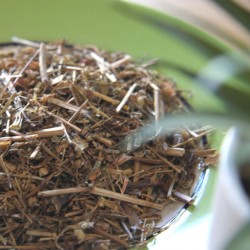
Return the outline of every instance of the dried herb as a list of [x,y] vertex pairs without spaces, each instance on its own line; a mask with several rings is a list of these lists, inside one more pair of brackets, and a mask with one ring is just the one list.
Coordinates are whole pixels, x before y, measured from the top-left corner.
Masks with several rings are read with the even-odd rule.
[[161,219],[163,207],[171,202],[178,200],[189,204],[193,203],[191,188],[195,180],[198,167],[206,168],[206,162],[215,158],[216,152],[202,143],[202,139],[211,129],[207,128],[195,130],[191,128],[173,129],[173,134],[160,139],[157,135],[146,144],[132,152],[129,144],[125,150],[120,150],[118,145],[126,136],[133,133],[148,121],[153,120],[157,123],[161,117],[169,113],[187,112],[186,102],[181,92],[172,81],[147,68],[147,63],[137,64],[127,55],[120,52],[109,52],[93,46],[69,46],[61,42],[46,44],[14,38],[19,45],[2,47],[0,51],[0,91],[1,95],[0,112],[0,244],[0,249],[122,249],[137,245],[143,245],[148,238],[160,230],[156,223]]

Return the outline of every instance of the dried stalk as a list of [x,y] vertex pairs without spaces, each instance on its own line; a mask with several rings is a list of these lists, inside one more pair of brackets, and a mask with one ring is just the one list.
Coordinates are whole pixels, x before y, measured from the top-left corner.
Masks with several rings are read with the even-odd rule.
[[61,127],[56,127],[52,128],[39,130],[31,132],[26,133],[28,134],[17,135],[19,136],[14,136],[0,137],[0,142],[10,141],[12,142],[16,142],[33,140],[39,138],[45,138],[55,136],[59,136],[64,134],[63,128],[60,126]]
[[112,68],[116,68],[120,66],[126,62],[128,62],[131,58],[131,56],[129,55],[125,55],[124,57],[114,62],[109,65],[111,69]]
[[169,166],[173,168],[176,172],[181,173],[182,171],[181,169],[173,164],[165,158],[163,157],[158,153],[151,147],[147,146],[155,155]]
[[[56,98],[54,98],[52,97],[47,99],[48,102],[59,106],[72,111],[78,112],[77,115],[80,113],[85,114],[86,112],[86,111],[82,109],[87,105],[87,101],[83,103],[81,107],[77,107],[73,105],[63,101]],[[71,122],[70,120],[69,122]]]
[[27,62],[22,69],[18,74],[18,77],[14,80],[13,84],[15,85],[19,79],[23,74],[25,71],[37,56],[39,53],[39,48],[34,54]]
[[12,42],[24,45],[35,47],[39,48],[40,46],[40,44],[36,42],[35,42],[25,39],[14,36],[11,38]]
[[127,243],[123,241],[118,238],[113,236],[114,235],[109,234],[104,231],[100,229],[95,227],[94,230],[94,232],[111,240],[117,243],[122,246],[127,247],[128,245]]
[[172,193],[173,197],[177,198],[179,200],[189,204],[190,205],[192,205],[194,203],[194,199],[193,198],[186,195],[177,191],[173,191]]
[[177,156],[182,157],[185,153],[186,152],[184,148],[167,148],[169,149],[162,151],[164,152],[160,152],[164,155],[169,156]]
[[71,123],[81,112],[83,109],[84,108],[85,108],[88,103],[88,100],[86,100],[86,101],[82,103],[80,107],[76,111],[68,121],[69,122]]
[[17,94],[15,91],[8,100],[0,112],[0,118],[2,114],[3,114],[13,101],[17,95]]
[[56,196],[61,195],[72,194],[79,193],[90,194],[92,192],[91,188],[87,187],[76,187],[74,188],[60,189],[56,190],[42,191],[38,193],[39,196],[46,197]]
[[106,146],[109,147],[111,147],[115,144],[114,141],[111,140],[100,136],[93,136],[94,139],[100,142]]
[[163,210],[163,206],[160,204],[154,203],[139,199],[131,197],[127,195],[119,193],[114,192],[100,188],[96,187],[91,188],[85,187],[77,187],[73,188],[55,190],[43,191],[38,193],[39,196],[47,197],[61,195],[78,193],[91,194],[97,195],[99,196],[106,197],[123,201],[138,205],[149,207],[159,210]]
[[12,184],[10,180],[10,174],[8,168],[7,168],[5,163],[3,159],[3,155],[1,155],[0,158],[0,167],[2,168],[6,175],[8,180],[9,188],[12,188]]
[[135,82],[129,89],[124,97],[117,107],[116,110],[117,113],[119,113],[126,103],[133,92],[137,86],[137,85]]
[[57,126],[59,127],[54,127],[50,128],[37,130],[30,132],[27,133],[27,135],[38,135],[39,138],[46,138],[54,136],[60,136],[64,134],[63,127],[61,126]]
[[159,87],[154,84],[155,83],[150,83],[150,86],[153,88],[154,92],[154,104],[155,118],[156,122],[159,121],[160,117],[160,91]]
[[16,142],[25,141],[34,140],[38,138],[39,137],[38,134],[30,134],[28,135],[14,136],[0,137],[0,142],[7,142],[5,141]]
[[39,63],[40,69],[41,81],[44,82],[48,82],[47,68],[46,63],[46,47],[44,43],[42,43],[40,44],[39,53]]
[[74,130],[79,133],[83,130],[79,128],[78,127],[71,123],[59,116],[51,112],[48,111],[44,111],[47,113],[51,116],[57,119],[66,125],[74,129]]
[[55,238],[56,236],[56,234],[54,233],[42,231],[34,230],[29,230],[25,232],[27,233],[25,234],[33,236],[46,237],[50,237]]
[[194,137],[190,138],[187,140],[182,142],[175,145],[173,145],[173,148],[179,147],[191,142],[194,141],[194,140],[206,135],[215,131],[215,128],[211,128],[213,129],[210,129],[197,135],[197,136],[195,139]]
[[15,245],[10,245],[0,246],[0,249],[5,249],[3,250],[10,249],[19,249],[30,250],[45,249],[47,248],[48,250],[51,246],[52,248],[52,244],[48,243],[34,243],[31,245],[18,245],[18,247]]

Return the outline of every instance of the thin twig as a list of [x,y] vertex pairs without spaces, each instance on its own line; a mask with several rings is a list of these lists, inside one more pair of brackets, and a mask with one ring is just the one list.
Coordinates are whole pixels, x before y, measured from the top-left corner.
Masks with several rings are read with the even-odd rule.
[[127,247],[127,243],[124,241],[120,239],[119,238],[112,235],[108,233],[103,230],[96,227],[95,228],[94,226],[93,231],[96,233],[117,243],[120,245]]
[[154,92],[154,104],[155,118],[156,122],[159,121],[160,117],[160,91],[159,87],[155,84],[154,83],[150,83],[150,86],[153,88]]
[[112,104],[115,105],[119,103],[119,101],[114,99],[99,92],[95,91],[91,91],[93,94],[95,96],[102,99],[103,100]]
[[168,149],[163,151],[162,149],[161,154],[168,156],[178,156],[182,157],[185,153],[185,149],[183,148],[168,148]]
[[38,48],[40,47],[40,44],[37,42],[35,42],[25,39],[14,36],[11,38],[12,42],[24,45],[26,45]]
[[3,114],[10,105],[17,95],[17,94],[15,91],[10,97],[0,112],[0,116]]
[[30,135],[25,134],[25,135],[16,136],[12,136],[0,137],[0,142],[5,141],[18,142],[23,141],[27,141],[37,139],[39,137],[38,134],[28,134]]
[[116,110],[116,111],[118,114],[127,102],[129,98],[137,86],[137,85],[135,82],[129,89],[124,97],[117,107]]
[[60,189],[56,190],[42,191],[37,194],[40,196],[47,197],[61,195],[78,193],[91,194],[116,199],[134,204],[153,208],[158,210],[162,210],[163,209],[163,205],[151,202],[136,198],[134,198],[128,195],[115,192],[96,187],[91,188],[85,187],[74,187],[76,188],[72,188]]
[[63,118],[51,112],[47,111],[43,110],[51,116],[57,119],[62,122],[66,125],[69,126],[79,133],[83,130],[73,124],[67,121]]
[[10,174],[6,165],[3,158],[3,155],[1,155],[0,158],[0,165],[2,169],[3,169],[6,174],[8,180],[9,186],[9,188],[12,188],[12,184],[10,180]]
[[93,105],[90,103],[89,102],[89,107],[94,110],[94,112],[108,119],[110,118],[110,117],[98,108]]
[[198,135],[195,139],[194,137],[188,139],[185,141],[179,143],[172,146],[174,148],[182,146],[192,141],[197,139],[210,133],[216,130],[214,129],[216,128],[211,128],[213,129],[210,129],[206,131],[199,134]]
[[39,63],[41,79],[42,82],[48,82],[47,68],[46,63],[46,47],[44,43],[42,43],[40,44],[39,53]]
[[98,141],[102,143],[108,147],[112,147],[115,143],[115,142],[107,138],[101,137],[103,136],[100,136],[96,135],[98,136],[93,135],[93,138]]
[[[87,111],[82,109],[87,105],[87,100],[79,107],[73,105],[59,99],[52,97],[50,97],[46,100],[50,103],[57,105],[66,109],[74,111],[79,113],[79,112],[86,115]],[[70,119],[69,122],[71,122]]]
[[21,76],[22,76],[25,71],[29,66],[34,59],[36,58],[39,53],[39,48],[34,54],[27,62],[18,74],[19,76],[19,77],[17,77],[13,83],[14,84],[18,81],[20,77]]
[[151,147],[147,146],[147,148],[151,150],[151,153],[152,151],[155,155],[169,166],[173,168],[176,172],[181,173],[182,171],[179,167],[173,164],[164,157],[163,157],[158,153]]
[[114,62],[109,65],[110,68],[116,68],[123,64],[131,59],[131,56],[129,55],[125,55],[124,57]]
[[61,126],[57,126],[59,127],[54,127],[50,128],[37,130],[33,131],[27,133],[26,135],[34,135],[32,134],[38,135],[39,138],[45,138],[55,136],[60,136],[64,134],[63,127]]
[[194,203],[194,199],[191,197],[185,194],[181,193],[177,191],[173,191],[172,193],[173,197],[177,198],[179,200],[189,204],[190,205],[192,205]]
[[3,141],[7,141],[16,142],[32,140],[39,138],[45,138],[55,136],[59,136],[64,134],[63,128],[60,126],[61,127],[57,127],[51,128],[38,130],[26,133],[21,135],[13,136],[0,137],[0,142]]

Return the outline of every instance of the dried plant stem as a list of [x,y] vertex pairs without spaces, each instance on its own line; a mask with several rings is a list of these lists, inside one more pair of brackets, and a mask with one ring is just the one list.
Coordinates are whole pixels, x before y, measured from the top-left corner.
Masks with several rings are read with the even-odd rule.
[[8,110],[6,110],[6,113],[5,111],[7,117],[6,128],[6,134],[9,135],[10,129],[10,120],[11,116]]
[[179,200],[189,204],[190,205],[192,205],[194,203],[194,199],[193,198],[188,196],[188,195],[181,193],[177,191],[173,191],[172,194],[172,196],[178,199]]
[[5,141],[18,142],[23,141],[27,141],[37,139],[39,137],[38,134],[29,134],[31,135],[26,135],[14,136],[0,137],[0,142]]
[[158,122],[160,118],[160,90],[158,86],[153,83],[150,83],[150,86],[153,88],[154,92],[154,104],[155,118],[156,122]]
[[136,198],[134,198],[128,195],[124,194],[118,193],[100,188],[96,187],[95,186],[91,192],[93,194],[101,196],[115,199],[128,202],[134,204],[149,207],[159,210],[161,210],[163,209],[163,205],[151,202],[150,202]]
[[42,142],[40,142],[30,156],[30,159],[32,159],[36,158],[41,148],[41,146]]
[[197,135],[197,136],[196,138],[192,137],[187,140],[182,142],[175,145],[173,145],[173,148],[179,147],[184,145],[192,141],[208,134],[214,131],[215,129],[213,128],[211,129],[210,129]]
[[176,172],[174,176],[172,179],[167,192],[167,196],[170,198],[171,198],[174,186],[174,185],[177,177]]
[[117,113],[119,113],[128,100],[131,95],[137,86],[137,85],[135,82],[129,89],[124,97],[117,107],[116,110]]
[[108,233],[103,230],[96,227],[95,228],[94,226],[93,231],[96,233],[100,235],[105,237],[106,238],[111,240],[119,244],[120,245],[127,247],[127,243],[124,241],[120,239],[119,238],[112,235]]
[[216,150],[214,149],[208,149],[204,150],[195,150],[194,153],[195,156],[199,156],[202,157],[215,154],[216,152]]
[[94,110],[97,114],[99,114],[104,117],[108,119],[110,118],[108,115],[103,112],[98,108],[89,103],[90,108]]
[[12,188],[12,184],[10,180],[10,174],[6,165],[3,159],[3,155],[1,155],[0,158],[0,165],[3,170],[5,173],[7,177],[9,185],[9,188]]
[[60,195],[71,194],[79,193],[90,194],[91,192],[91,188],[87,187],[73,187],[75,188],[58,189],[54,190],[42,191],[38,193],[39,196],[46,197],[56,196]]
[[132,234],[125,223],[123,222],[121,222],[122,225],[125,231],[128,235],[129,239],[132,240],[133,239],[133,235]]
[[15,98],[17,95],[17,94],[15,91],[10,97],[0,112],[0,116],[4,113],[9,106]]
[[162,160],[155,159],[151,159],[150,157],[150,159],[136,156],[134,156],[130,159],[135,160],[136,160],[142,163],[154,164],[159,165],[157,164],[162,164]]
[[59,136],[64,134],[63,128],[61,127],[55,127],[53,128],[43,129],[35,131],[29,132],[26,134],[25,134],[14,136],[0,137],[0,142],[3,141],[7,141],[16,142],[32,140],[40,138],[45,138],[55,136]]
[[65,64],[61,64],[62,67],[69,70],[78,71],[82,71],[84,68],[84,66],[69,65]]
[[124,56],[124,57],[119,60],[116,61],[110,64],[110,68],[116,68],[123,64],[131,59],[131,56],[127,55]]
[[42,231],[36,230],[27,230],[26,233],[28,235],[36,236],[45,237],[49,237],[56,238],[57,235],[54,233]]
[[191,130],[185,126],[184,126],[186,130],[192,137],[197,138],[198,136],[198,134]]
[[41,144],[42,149],[55,159],[59,161],[61,161],[55,153],[51,151],[48,147],[43,144]]
[[57,119],[66,125],[72,128],[79,133],[83,130],[73,124],[69,122],[63,118],[51,112],[47,111],[44,111],[47,113],[51,116]]
[[[92,91],[92,92],[94,95],[95,96],[102,99],[103,100],[110,103],[114,105],[116,105],[120,103],[119,101],[114,99],[110,97],[100,93],[96,91]],[[130,109],[129,108],[129,107],[125,105],[122,107],[126,110]]]
[[81,113],[85,114],[86,112],[86,111],[82,109],[87,105],[87,101],[84,102],[81,107],[78,107],[61,100],[56,98],[50,97],[52,98],[48,98],[48,102],[59,106],[63,108],[77,112],[78,112],[77,116],[80,112]]
[[46,47],[44,43],[42,43],[40,44],[39,53],[39,63],[41,79],[42,82],[48,82],[47,68],[46,63]]
[[61,189],[56,190],[42,191],[37,194],[40,196],[47,197],[61,195],[78,193],[91,194],[97,195],[101,196],[115,199],[128,202],[134,204],[153,208],[159,210],[163,210],[163,205],[151,202],[150,202],[136,198],[134,198],[128,195],[115,192],[96,187],[91,188],[85,187],[77,187],[73,188]]
[[140,161],[136,160],[135,159],[134,166],[134,182],[138,181],[139,177],[137,173],[141,172],[140,171],[140,164],[141,166]]
[[19,78],[18,76],[13,83],[14,84],[17,82],[20,77],[20,76],[22,76],[25,71],[29,66],[34,59],[36,58],[39,53],[39,48],[34,54],[27,62],[22,69],[18,74],[19,76],[20,74]]
[[40,44],[36,42],[21,38],[14,36],[11,38],[12,42],[14,42],[20,44],[26,45],[39,48],[40,46]]
[[165,155],[168,156],[177,156],[182,157],[185,153],[185,149],[183,148],[168,148],[167,150],[163,150],[165,151],[161,153]]
[[176,172],[181,173],[182,171],[179,167],[173,164],[165,158],[163,157],[159,154],[151,147],[147,146],[147,149],[148,147],[151,151],[152,152],[160,159],[164,162],[169,166],[173,168]]
[[[11,174],[12,178],[13,177],[24,179],[31,179],[35,180],[44,181],[44,178],[42,178],[37,176],[33,176],[27,175],[29,176],[25,176],[18,174],[20,175],[16,174]],[[0,175],[4,175],[7,176],[7,174],[2,172],[0,172]]]
[[14,250],[12,249],[17,249],[32,250],[43,249],[47,249],[53,246],[52,244],[46,243],[34,243],[31,245],[12,245],[12,246],[10,245],[0,246],[0,249],[5,249],[3,250],[9,249]]
[[99,136],[93,136],[95,140],[96,140],[102,143],[108,147],[112,147],[115,143],[115,142],[109,139]]
[[86,100],[86,101],[82,103],[80,107],[79,107],[77,111],[76,109],[76,111],[68,121],[71,122],[80,114],[83,108],[85,108],[88,103],[88,100]]
[[27,133],[27,135],[38,135],[39,138],[46,138],[54,136],[60,136],[64,134],[64,131],[62,126],[60,126],[56,127],[49,128],[38,130],[32,131]]

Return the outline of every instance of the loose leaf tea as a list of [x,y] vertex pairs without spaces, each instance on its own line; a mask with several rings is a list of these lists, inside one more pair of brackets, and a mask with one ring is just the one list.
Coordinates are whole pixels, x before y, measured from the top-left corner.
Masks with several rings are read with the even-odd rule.
[[16,38],[17,44],[2,47],[0,51],[0,180],[0,249],[12,249],[125,249],[132,246],[145,244],[146,240],[161,229],[157,224],[161,218],[163,208],[168,204],[178,201],[189,204],[193,203],[192,193],[191,189],[197,176],[197,169],[206,167],[207,163],[214,159],[216,152],[208,147],[204,136],[211,131],[210,127],[198,128],[173,128],[169,136],[159,137],[156,129],[155,136],[142,145],[139,138],[121,149],[120,144],[127,136],[132,134],[149,121],[153,121],[157,124],[165,115],[183,112],[191,112],[186,100],[172,81],[147,68],[151,63],[135,63],[130,56],[120,52],[109,52],[93,46],[78,46],[66,45],[63,41],[49,44],[32,42]]

